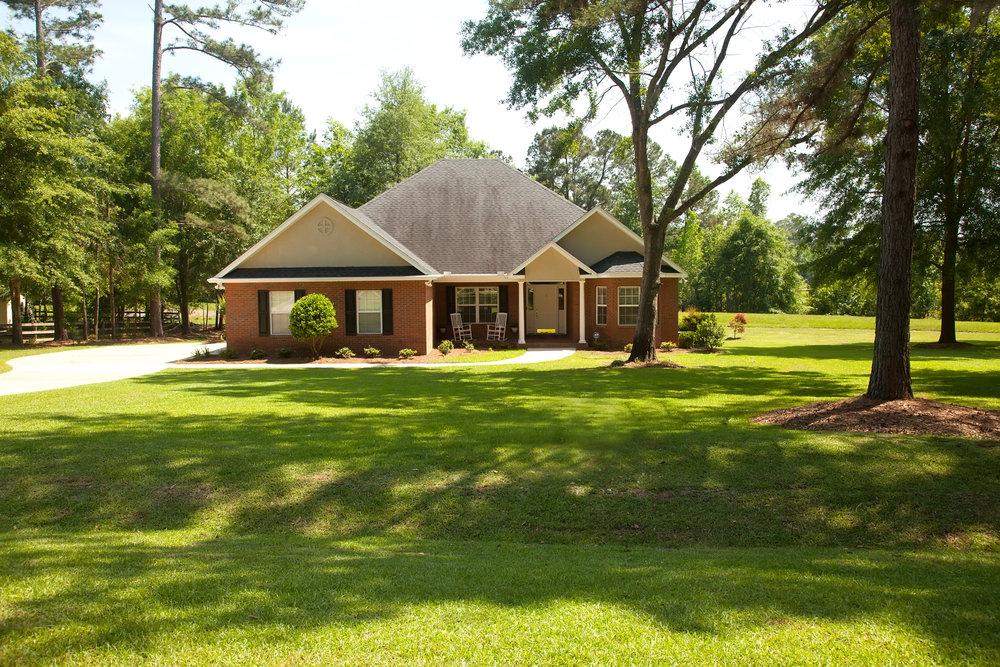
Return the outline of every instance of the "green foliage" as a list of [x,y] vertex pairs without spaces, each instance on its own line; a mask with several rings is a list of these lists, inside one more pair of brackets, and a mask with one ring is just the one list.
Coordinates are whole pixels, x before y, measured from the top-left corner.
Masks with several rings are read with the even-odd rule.
[[452,341],[448,340],[444,340],[436,347],[443,355],[447,355],[454,349],[454,345]]
[[239,354],[236,349],[227,347],[220,351],[220,357],[226,360],[235,360],[239,358]]
[[699,322],[692,338],[692,342],[695,347],[705,348],[709,350],[714,350],[720,348],[725,338],[725,331],[713,312]]
[[690,331],[685,330],[679,332],[679,347],[683,349],[691,349],[694,345],[694,339],[695,331]]
[[293,337],[297,340],[308,342],[314,358],[319,358],[319,351],[324,339],[338,326],[333,305],[326,296],[318,293],[313,293],[305,296],[295,302],[289,316],[289,327]]
[[662,351],[669,352],[675,349],[675,344],[671,341],[664,341],[660,343],[660,348]]
[[405,359],[409,359],[417,355],[417,351],[409,348],[405,348],[399,351],[399,357]]
[[254,349],[250,355],[250,360],[259,360],[268,358],[268,353],[264,350],[260,349]]
[[594,350],[601,351],[608,351],[608,345],[605,341],[593,341],[592,346]]
[[470,340],[466,340],[468,341],[463,341],[463,346],[467,352],[475,351],[475,346],[474,341]]
[[339,349],[334,353],[336,357],[344,359],[350,359],[356,356],[354,352],[350,348],[345,346]]
[[623,351],[627,353],[630,353],[632,349],[633,345],[632,343],[628,343],[623,346]]
[[761,312],[800,312],[803,308],[802,295],[806,287],[793,261],[791,246],[780,231],[769,222],[755,216],[748,210],[744,210],[735,225],[727,228],[717,228],[708,253],[708,257],[697,286],[697,304],[706,310]]
[[192,356],[193,360],[203,360],[207,359],[211,356],[211,352],[207,346],[205,346],[195,350]]
[[363,350],[367,358],[377,358],[381,356],[381,350],[373,346],[367,346]]
[[291,348],[285,347],[281,347],[276,349],[276,356],[279,358],[284,359],[293,358],[295,351]]
[[708,317],[708,313],[702,312],[691,306],[680,318],[678,326],[679,331],[695,331],[703,320]]

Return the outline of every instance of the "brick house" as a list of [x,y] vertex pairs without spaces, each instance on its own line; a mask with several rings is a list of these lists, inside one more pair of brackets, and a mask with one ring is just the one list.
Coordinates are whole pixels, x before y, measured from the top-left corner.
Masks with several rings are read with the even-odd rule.
[[[226,290],[228,345],[242,353],[288,347],[304,350],[288,333],[288,314],[295,300],[308,293],[321,292],[333,302],[339,325],[323,344],[326,354],[345,346],[358,353],[371,345],[392,356],[405,347],[426,354],[442,340],[452,338],[450,313],[461,313],[477,340],[484,340],[487,325],[501,312],[508,314],[507,342],[521,346],[553,340],[582,346],[593,340],[595,331],[613,350],[633,341],[643,258],[643,240],[599,207],[588,212],[498,160],[441,160],[355,210],[325,195],[319,195],[209,281]],[[656,341],[677,341],[678,282],[687,274],[664,256],[661,267]]]

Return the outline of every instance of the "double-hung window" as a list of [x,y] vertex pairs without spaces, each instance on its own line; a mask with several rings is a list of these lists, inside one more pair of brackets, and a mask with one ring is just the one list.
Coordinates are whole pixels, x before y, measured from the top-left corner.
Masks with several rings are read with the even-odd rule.
[[608,301],[607,286],[596,286],[596,325],[607,325],[608,305]]
[[635,326],[638,320],[639,306],[639,292],[640,288],[637,286],[623,286],[618,288],[618,322],[619,326]]
[[270,291],[269,295],[270,305],[270,333],[273,335],[291,335],[289,324],[290,311],[296,300],[294,291]]
[[461,287],[456,289],[456,311],[461,314],[464,323],[494,323],[499,309],[499,289],[495,287]]
[[357,330],[359,334],[382,334],[382,290],[357,290]]

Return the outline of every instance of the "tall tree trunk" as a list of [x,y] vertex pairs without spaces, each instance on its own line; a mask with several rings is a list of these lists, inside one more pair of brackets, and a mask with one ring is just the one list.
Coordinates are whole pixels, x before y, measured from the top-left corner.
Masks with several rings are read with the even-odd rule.
[[44,30],[42,20],[41,0],[34,0],[35,27],[36,31],[35,39],[36,51],[36,70],[39,77],[44,76],[46,66],[44,44]]
[[11,280],[10,284],[11,298],[11,308],[12,318],[11,322],[12,334],[12,345],[23,345],[23,336],[21,302],[20,281],[20,276],[14,276]]
[[215,325],[214,330],[218,331],[222,329],[223,320],[222,317],[222,305],[221,290],[215,290],[216,297]]
[[54,341],[63,341],[67,339],[67,334],[64,323],[64,306],[62,289],[60,284],[56,283],[52,289],[53,319]]
[[178,291],[180,303],[181,329],[182,336],[191,334],[190,327],[189,302],[189,272],[190,268],[188,255],[181,251],[178,263]]
[[955,302],[956,280],[957,257],[959,241],[959,220],[945,219],[945,239],[941,283],[941,327],[939,339],[939,343],[952,344],[957,342],[955,320]]
[[81,305],[82,309],[83,330],[84,342],[88,341],[90,336],[89,333],[89,324],[86,303],[86,291],[84,287],[82,291]]
[[112,339],[118,339],[117,315],[115,301],[115,281],[113,257],[109,251],[109,307],[111,315],[111,335]]
[[[160,168],[161,156],[161,82],[163,15],[163,0],[155,0],[154,9],[154,27],[151,106],[151,182],[154,223],[158,229],[160,225],[162,190]],[[150,299],[149,306],[150,337],[163,337],[161,289],[157,284]],[[161,248],[157,245],[155,252],[158,266],[162,258]]]
[[636,163],[636,190],[644,247],[644,260],[639,299],[639,312],[629,362],[649,362],[656,361],[655,339],[656,301],[659,289],[661,262],[666,226],[654,224],[654,213],[651,175],[649,170],[648,147],[648,128],[645,128],[645,121],[633,116],[633,146]]
[[94,314],[94,324],[95,340],[100,340],[99,323],[100,294],[100,284],[98,279],[95,295]]
[[867,396],[874,399],[893,400],[912,398],[909,347],[909,319],[918,141],[919,75],[920,35],[916,0],[889,0],[891,46],[889,120],[885,144],[886,166],[882,205],[882,227],[873,360]]

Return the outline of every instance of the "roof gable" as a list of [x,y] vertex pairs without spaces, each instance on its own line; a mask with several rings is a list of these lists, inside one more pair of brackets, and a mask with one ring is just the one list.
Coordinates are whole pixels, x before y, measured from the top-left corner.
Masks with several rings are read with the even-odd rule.
[[325,195],[319,195],[256,244],[212,279],[213,282],[224,282],[227,275],[235,276],[263,269],[287,269],[347,267],[382,267],[394,273],[408,269],[416,270],[405,272],[427,275],[437,274],[435,270],[391,237],[361,213]]
[[[616,261],[635,254],[641,259],[644,255],[644,244],[641,237],[600,207],[596,207],[555,236],[554,242],[558,244],[598,273],[606,273],[596,268],[614,257]],[[661,273],[674,274],[686,278],[686,272],[663,254]]]
[[438,161],[357,209],[386,232],[438,270],[459,274],[494,274],[508,271],[535,253],[584,213],[581,208],[499,160],[468,159]]

